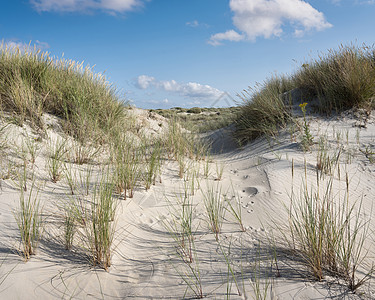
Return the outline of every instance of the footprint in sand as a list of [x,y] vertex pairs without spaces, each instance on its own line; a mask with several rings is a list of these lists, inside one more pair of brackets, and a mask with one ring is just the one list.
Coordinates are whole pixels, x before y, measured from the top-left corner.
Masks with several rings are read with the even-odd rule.
[[155,222],[153,218],[147,216],[141,213],[136,215],[140,216],[139,217],[140,222],[145,225],[151,225]]
[[243,188],[242,192],[247,194],[249,197],[256,196],[254,195],[258,194],[258,189],[254,187],[248,187],[244,189]]

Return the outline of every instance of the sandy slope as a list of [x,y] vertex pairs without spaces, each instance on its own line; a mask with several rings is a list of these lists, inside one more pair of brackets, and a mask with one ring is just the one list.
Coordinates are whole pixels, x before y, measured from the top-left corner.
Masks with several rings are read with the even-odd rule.
[[[332,277],[317,283],[309,279],[307,270],[291,258],[279,258],[279,278],[274,264],[271,264],[272,254],[259,242],[269,236],[271,219],[285,225],[287,217],[283,204],[289,204],[292,186],[297,195],[306,172],[308,183],[314,185],[316,179],[317,143],[310,152],[303,152],[300,148],[298,135],[293,139],[287,131],[275,140],[260,139],[241,149],[235,149],[226,131],[221,131],[211,135],[216,153],[212,157],[208,179],[203,175],[205,162],[190,162],[185,180],[194,168],[200,173],[195,185],[195,195],[191,197],[194,208],[195,245],[197,257],[190,266],[199,272],[204,296],[210,299],[222,299],[227,297],[228,282],[232,282],[229,296],[233,299],[252,299],[255,290],[251,284],[258,261],[259,276],[262,283],[269,282],[267,299],[355,299],[361,297],[349,292]],[[19,248],[19,235],[13,213],[18,206],[19,190],[16,183],[10,179],[1,180],[0,203],[0,299],[177,299],[194,297],[193,291],[189,289],[183,279],[185,272],[189,273],[189,264],[184,263],[175,253],[175,244],[164,224],[172,220],[173,208],[178,208],[177,201],[184,197],[184,179],[178,178],[178,166],[176,162],[166,161],[160,181],[148,191],[139,186],[134,198],[125,200],[120,197],[116,221],[116,232],[112,262],[109,272],[90,266],[86,252],[80,246],[75,246],[72,251],[65,250],[63,243],[63,207],[71,199],[67,185],[63,180],[55,184],[50,181],[46,172],[46,152],[41,150],[35,165],[37,179],[41,187],[39,196],[44,206],[46,221],[45,231],[36,255],[26,264],[17,252]],[[335,174],[335,191],[339,193],[340,188],[345,186],[345,172],[349,173],[351,200],[363,199],[364,219],[370,216],[375,193],[375,166],[361,151],[367,147],[375,152],[375,124],[370,117],[365,128],[356,126],[357,119],[349,115],[338,119],[313,119],[310,124],[316,143],[320,136],[326,136],[330,152],[334,153],[338,148],[342,148],[340,181]],[[230,213],[226,213],[218,244],[209,229],[202,196],[211,186],[232,198],[234,193],[240,198],[242,215],[246,232],[242,232],[237,222]],[[228,269],[223,252],[230,258],[232,270],[236,275],[241,291],[246,290],[240,297]],[[372,279],[361,288],[367,298],[375,297]],[[17,140],[23,131],[12,126],[10,139]],[[225,166],[222,181],[215,180],[221,165]],[[100,173],[100,166],[94,164],[94,174]],[[371,264],[374,254],[370,252],[367,258]],[[86,166],[79,166],[80,171],[84,174]],[[292,180],[292,161],[294,165],[294,176]],[[155,131],[159,126],[160,120],[155,123]],[[49,135],[58,134],[51,129]]]

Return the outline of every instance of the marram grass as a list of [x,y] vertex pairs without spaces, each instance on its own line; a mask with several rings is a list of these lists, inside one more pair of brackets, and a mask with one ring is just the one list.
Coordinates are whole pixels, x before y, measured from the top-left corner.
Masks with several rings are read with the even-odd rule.
[[123,104],[119,98],[114,87],[110,84],[102,74],[94,73],[93,69],[75,61],[51,57],[49,53],[31,49],[22,50],[17,48],[9,48],[4,43],[0,45],[0,109],[9,112],[17,123],[21,125],[26,121],[35,127],[44,129],[45,125],[42,117],[44,113],[49,113],[62,119],[65,131],[82,142],[89,140],[108,141],[114,128],[121,127],[126,122]]
[[263,135],[273,136],[277,134],[279,129],[292,124],[293,118],[289,105],[307,102],[313,111],[319,112],[323,116],[353,108],[362,108],[368,111],[375,107],[375,47],[359,46],[351,44],[346,46],[341,45],[337,50],[330,49],[327,54],[321,54],[316,58],[306,62],[292,75],[275,75],[255,87],[244,90],[239,96],[243,101],[235,122],[236,127],[235,136],[240,144],[253,140]]

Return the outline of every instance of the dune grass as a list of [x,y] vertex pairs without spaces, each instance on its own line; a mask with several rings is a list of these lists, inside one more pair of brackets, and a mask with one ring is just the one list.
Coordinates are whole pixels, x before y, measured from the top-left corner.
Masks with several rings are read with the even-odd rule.
[[221,231],[224,220],[226,209],[226,201],[224,201],[221,189],[221,185],[217,184],[216,188],[212,185],[207,182],[207,188],[205,192],[201,190],[202,191],[204,207],[205,207],[208,219],[208,224],[210,229],[215,235],[216,240],[218,241]]
[[240,145],[260,136],[263,135],[275,136],[280,128],[286,126],[291,119],[291,115],[280,95],[288,91],[293,87],[290,79],[284,76],[274,76],[267,80],[263,85],[259,85],[252,89],[245,90],[240,96],[243,101],[243,104],[239,113],[235,121],[236,126],[235,137]]
[[349,177],[346,173],[344,190],[339,186],[340,193],[334,193],[333,185],[335,180],[333,175],[326,180],[317,175],[317,185],[314,189],[308,184],[306,179],[299,195],[290,194],[290,205],[286,207],[289,217],[289,223],[286,228],[282,226],[277,227],[284,240],[281,244],[287,243],[287,247],[292,249],[310,271],[312,276],[318,280],[322,280],[328,275],[343,279],[351,291],[355,291],[369,279],[375,271],[374,266],[366,263],[369,253],[369,249],[366,243],[372,233],[370,229],[370,220],[363,217],[363,209],[361,200],[352,203],[349,199]]
[[242,232],[245,232],[246,230],[243,223],[242,213],[241,200],[239,194],[235,190],[232,183],[231,188],[231,192],[228,191],[228,192],[223,195],[224,198],[226,203],[226,207],[227,211],[231,214],[238,223]]
[[342,111],[354,107],[362,107],[370,109],[375,106],[375,51],[374,47],[362,46],[356,46],[351,44],[346,46],[340,45],[337,50],[332,49],[326,54],[321,54],[317,58],[303,64],[293,77],[296,86],[302,90],[306,96],[307,100],[312,98],[317,97],[319,101],[319,109],[321,113],[329,113],[332,111]]
[[47,167],[51,180],[55,183],[60,180],[62,172],[63,172],[63,164],[64,166],[63,158],[66,152],[65,145],[65,140],[61,139],[57,139],[54,141],[50,141],[49,150],[48,148],[49,156],[47,162]]
[[126,122],[124,111],[124,107],[119,98],[114,87],[110,85],[102,74],[95,74],[91,68],[75,61],[51,57],[48,53],[33,49],[25,49],[9,48],[4,44],[0,44],[0,109],[11,113],[15,122],[20,125],[27,121],[36,128],[44,128],[43,113],[49,113],[61,118],[66,132],[83,142],[94,137],[99,141],[108,141],[109,133],[115,128],[122,125]]
[[88,232],[89,249],[92,255],[93,265],[100,265],[107,271],[111,264],[111,256],[112,244],[114,236],[115,227],[112,222],[115,217],[115,205],[112,196],[113,188],[112,183],[107,183],[105,178],[96,189],[91,207],[91,217]]
[[34,180],[28,193],[26,193],[22,187],[20,190],[19,209],[14,213],[15,217],[21,237],[22,254],[26,262],[33,255],[34,255],[42,234],[43,226],[42,210],[38,197],[38,191],[34,192],[35,186]]
[[[328,115],[334,112],[339,112],[352,108],[363,108],[368,111],[375,107],[375,47],[359,46],[351,44],[346,46],[341,45],[337,50],[330,49],[327,54],[321,54],[316,58],[306,62],[292,75],[273,76],[252,89],[245,90],[240,96],[243,102],[235,122],[236,126],[235,136],[241,144],[263,135],[275,136],[280,128],[287,126],[293,120],[290,109],[290,104],[307,103],[314,103],[312,109],[324,115]],[[292,90],[299,92],[293,96]]]

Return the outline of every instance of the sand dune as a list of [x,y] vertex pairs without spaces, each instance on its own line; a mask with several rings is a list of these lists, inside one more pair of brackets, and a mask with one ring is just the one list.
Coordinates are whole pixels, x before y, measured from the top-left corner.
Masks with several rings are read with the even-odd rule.
[[[350,113],[343,116],[326,119],[315,117],[309,121],[315,144],[305,153],[300,146],[300,133],[281,132],[276,139],[261,138],[239,149],[235,148],[230,136],[230,129],[210,133],[214,150],[210,162],[187,160],[187,170],[183,178],[178,177],[178,163],[169,159],[164,162],[161,178],[147,192],[141,185],[137,188],[133,198],[118,198],[117,216],[114,221],[116,229],[113,245],[112,263],[108,271],[90,265],[87,252],[79,242],[69,251],[64,249],[63,208],[72,199],[65,179],[54,183],[50,180],[45,166],[47,162],[47,139],[61,135],[56,128],[50,127],[45,138],[40,143],[41,147],[34,168],[45,219],[44,232],[36,253],[28,262],[24,262],[19,252],[19,233],[14,215],[19,203],[20,193],[16,178],[5,178],[1,180],[0,202],[0,299],[172,299],[193,298],[201,291],[204,297],[211,299],[253,299],[259,282],[259,293],[267,293],[264,299],[340,299],[375,298],[375,292],[372,278],[359,288],[357,293],[350,292],[345,284],[333,276],[327,276],[320,282],[313,279],[307,267],[301,264],[292,254],[277,255],[277,264],[268,243],[273,231],[275,237],[274,244],[276,248],[286,246],[281,234],[270,228],[276,224],[287,225],[288,221],[287,209],[292,193],[298,198],[305,182],[310,190],[316,188],[317,176],[316,170],[319,147],[324,144],[331,159],[340,152],[339,169],[333,167],[332,176],[322,177],[322,184],[333,178],[334,197],[342,197],[345,191],[346,173],[350,184],[350,202],[362,201],[362,220],[370,219],[375,195],[375,119],[371,115],[364,126],[359,124],[358,117]],[[181,208],[180,204],[187,196],[191,202],[193,218],[192,224],[194,240],[193,262],[187,263],[176,254],[176,242],[168,229],[173,225]],[[244,232],[227,206],[218,242],[210,229],[204,203],[204,197],[211,189],[214,194],[223,194],[235,204],[239,199]],[[10,124],[6,129],[9,143],[19,143],[26,130],[30,136],[34,136],[30,128],[22,129]],[[148,124],[157,135],[160,120],[140,112],[143,128]],[[372,236],[365,243],[365,249],[370,249],[365,262],[371,266],[374,258]],[[97,161],[91,164],[92,182],[102,171],[102,167]],[[74,166],[84,177],[88,169],[87,165]],[[21,161],[15,153],[9,153],[16,165]],[[2,161],[2,172],[6,169],[9,157]],[[374,220],[370,220],[370,231],[372,235]],[[192,189],[191,180],[196,180]]]

